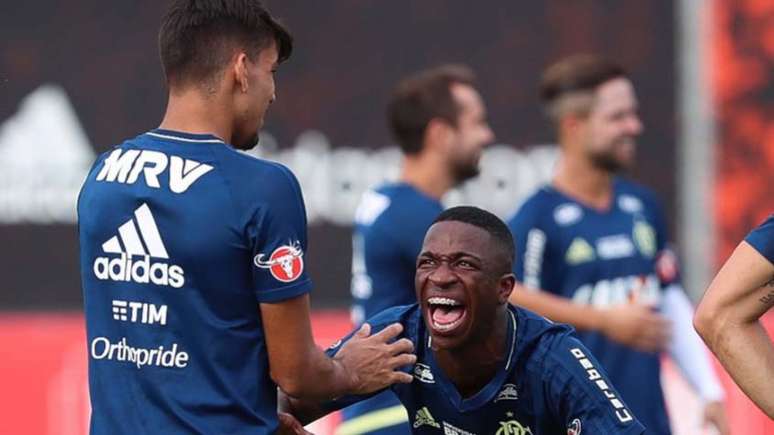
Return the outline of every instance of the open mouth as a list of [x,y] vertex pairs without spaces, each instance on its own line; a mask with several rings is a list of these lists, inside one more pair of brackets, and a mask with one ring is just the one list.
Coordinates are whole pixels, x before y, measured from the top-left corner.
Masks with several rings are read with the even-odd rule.
[[428,318],[433,329],[441,333],[449,333],[461,325],[466,317],[467,311],[463,303],[457,300],[445,297],[432,297],[427,300]]

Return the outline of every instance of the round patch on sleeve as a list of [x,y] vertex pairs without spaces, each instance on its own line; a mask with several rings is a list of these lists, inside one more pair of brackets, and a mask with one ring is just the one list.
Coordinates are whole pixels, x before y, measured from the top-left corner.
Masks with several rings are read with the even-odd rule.
[[298,244],[292,245],[284,245],[277,248],[273,251],[267,260],[264,260],[265,254],[258,254],[254,259],[254,264],[258,267],[264,269],[268,269],[273,277],[277,280],[285,283],[294,281],[301,276],[304,267],[303,260],[303,252]]

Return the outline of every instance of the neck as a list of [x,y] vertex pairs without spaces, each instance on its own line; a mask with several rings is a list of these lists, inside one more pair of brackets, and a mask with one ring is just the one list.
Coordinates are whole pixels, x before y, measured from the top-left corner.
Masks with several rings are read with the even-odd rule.
[[200,91],[192,89],[187,89],[182,91],[170,92],[166,111],[159,128],[195,134],[212,134],[228,143],[232,142],[233,129],[231,121],[232,117],[230,112],[221,108],[229,107],[223,103],[223,97],[217,94],[205,95]]
[[[553,182],[554,187],[565,194],[574,198],[585,204],[598,209],[605,209],[609,208],[613,192],[613,174],[596,167],[587,159],[582,156],[563,153],[558,162]],[[569,147],[563,147],[565,151]]]
[[452,175],[446,166],[445,162],[441,161],[441,157],[428,152],[424,152],[416,155],[404,156],[400,180],[414,187],[425,194],[438,200],[454,186],[454,181]]
[[504,306],[498,312],[492,325],[468,340],[469,344],[458,348],[433,350],[436,360],[443,371],[464,398],[473,396],[494,378],[504,359],[507,358],[508,346],[507,340],[509,319],[507,314],[507,310]]

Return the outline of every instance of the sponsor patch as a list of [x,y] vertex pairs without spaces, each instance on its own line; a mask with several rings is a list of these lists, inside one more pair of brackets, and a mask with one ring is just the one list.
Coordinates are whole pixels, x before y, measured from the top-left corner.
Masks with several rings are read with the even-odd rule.
[[568,264],[575,265],[591,261],[595,259],[594,248],[581,237],[576,237],[571,243],[565,254],[565,259]]
[[518,393],[517,389],[515,385],[508,383],[510,384],[505,384],[493,402],[497,402],[503,400],[518,400]]
[[632,236],[641,254],[648,258],[652,258],[655,256],[657,248],[656,234],[654,228],[649,224],[642,220],[637,220],[634,225],[632,232]]
[[580,420],[576,418],[568,425],[567,430],[567,435],[581,435],[581,428],[582,428]]
[[568,226],[580,220],[583,216],[583,212],[581,208],[576,204],[569,203],[558,206],[554,211],[554,218],[558,225],[563,226]]
[[621,234],[599,238],[596,243],[598,257],[607,260],[631,257],[634,253],[634,247],[630,238],[627,235]]
[[258,268],[268,269],[273,277],[279,281],[287,283],[294,281],[301,276],[304,267],[303,258],[303,252],[297,242],[293,244],[280,246],[273,251],[268,259],[264,260],[265,254],[258,254],[254,259],[254,263]]
[[437,422],[433,417],[427,407],[422,407],[416,412],[413,425],[413,428],[417,429],[421,426],[426,425],[440,429],[440,426]]
[[414,378],[421,382],[426,383],[435,383],[434,377],[428,365],[420,363],[416,363],[414,367]]
[[618,201],[618,205],[620,209],[626,212],[631,213],[640,213],[643,209],[643,205],[641,200],[631,195],[624,194],[619,197]]

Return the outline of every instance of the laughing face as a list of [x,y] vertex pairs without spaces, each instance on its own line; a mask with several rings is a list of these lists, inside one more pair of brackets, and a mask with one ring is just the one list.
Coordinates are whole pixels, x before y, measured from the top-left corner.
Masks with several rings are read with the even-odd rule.
[[486,230],[470,224],[454,221],[442,221],[431,226],[426,235],[421,253],[417,261],[415,285],[425,323],[433,339],[433,349],[453,349],[488,338],[497,319],[497,311],[505,307],[515,279],[505,265],[509,263],[507,256]]

